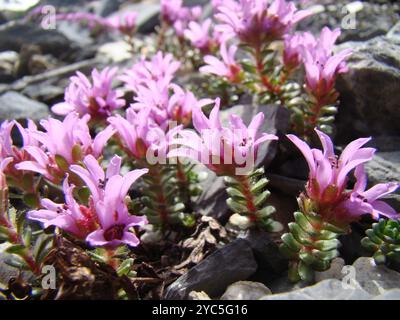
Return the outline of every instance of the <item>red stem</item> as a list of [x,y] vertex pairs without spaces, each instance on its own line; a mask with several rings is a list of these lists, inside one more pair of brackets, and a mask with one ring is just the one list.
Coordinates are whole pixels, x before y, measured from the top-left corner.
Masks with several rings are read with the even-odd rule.
[[246,206],[248,210],[248,215],[249,219],[253,222],[257,222],[257,214],[256,214],[258,210],[254,202],[254,196],[252,192],[251,191],[251,186],[247,176],[245,175],[241,175],[243,176],[236,176],[237,181],[240,183],[241,189],[242,192],[245,197],[246,201]]

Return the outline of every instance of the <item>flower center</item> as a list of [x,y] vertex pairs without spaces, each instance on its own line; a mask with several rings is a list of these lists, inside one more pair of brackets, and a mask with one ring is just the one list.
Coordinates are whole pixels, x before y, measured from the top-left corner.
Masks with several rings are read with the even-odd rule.
[[124,232],[125,226],[124,224],[116,224],[107,229],[104,233],[104,237],[106,241],[111,241],[117,239],[117,240],[121,240],[123,236]]

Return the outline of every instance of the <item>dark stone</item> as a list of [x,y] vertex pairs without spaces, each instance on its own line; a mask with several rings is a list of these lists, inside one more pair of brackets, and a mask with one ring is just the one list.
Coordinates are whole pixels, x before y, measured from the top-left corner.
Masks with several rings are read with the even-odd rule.
[[38,46],[43,54],[51,54],[58,57],[67,55],[71,49],[71,44],[67,37],[56,30],[45,30],[36,25],[26,23],[24,24],[8,24],[0,28],[0,51],[12,50],[18,52],[20,51],[23,45],[27,45],[34,44]]
[[226,245],[209,256],[192,268],[185,274],[179,278],[166,289],[165,299],[187,299],[190,291],[205,291],[209,296],[214,297],[221,295],[228,286],[236,281],[245,280],[253,274],[257,268],[257,264],[254,258],[253,253],[248,241],[242,239],[238,239]]
[[349,72],[343,75],[338,79],[337,88],[340,94],[340,105],[337,117],[337,134],[336,141],[344,144],[360,136],[387,135],[399,135],[400,114],[398,110],[400,98],[400,44],[385,37],[378,37],[366,42],[351,42],[343,44],[337,49],[351,48],[353,53],[348,62]]
[[285,270],[286,272],[288,266],[288,262],[281,254],[278,246],[268,234],[261,230],[251,229],[242,237],[247,241],[252,249],[256,260],[258,265],[258,271],[259,271],[270,277],[277,276],[281,275]]

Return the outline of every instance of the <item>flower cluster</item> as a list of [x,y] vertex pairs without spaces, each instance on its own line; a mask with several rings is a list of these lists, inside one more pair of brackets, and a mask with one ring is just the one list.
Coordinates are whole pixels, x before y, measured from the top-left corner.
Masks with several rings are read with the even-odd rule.
[[257,47],[268,41],[280,39],[298,22],[307,17],[310,13],[304,10],[297,10],[293,2],[287,2],[284,0],[275,0],[271,3],[266,0],[242,0],[238,2],[228,1],[223,1],[218,5],[216,5],[217,12],[216,17],[221,23],[217,27],[220,31],[239,38],[244,43]]
[[114,110],[121,108],[125,105],[125,100],[122,98],[123,94],[120,90],[113,90],[112,83],[118,70],[117,68],[106,68],[100,72],[96,69],[93,70],[91,76],[91,81],[83,74],[81,72],[77,72],[76,76],[71,77],[70,83],[65,92],[65,101],[57,104],[52,107],[52,111],[56,114],[61,115],[66,115],[72,112],[75,112],[82,116],[89,114],[93,120],[103,120],[110,116]]
[[189,157],[204,164],[218,175],[227,176],[231,176],[242,175],[251,172],[254,168],[258,148],[260,144],[268,140],[277,140],[278,136],[264,133],[260,135],[258,131],[264,119],[263,113],[258,113],[247,127],[239,116],[232,114],[230,120],[228,127],[223,127],[219,118],[219,114],[220,102],[217,100],[213,109],[208,119],[199,107],[195,109],[193,115],[193,124],[198,134],[192,131],[186,130],[178,132],[183,138],[175,140],[176,143],[185,147],[172,150],[169,154],[170,157],[179,156],[184,156]]
[[69,171],[69,166],[79,162],[87,155],[91,154],[97,158],[101,155],[104,147],[108,140],[114,133],[112,129],[108,128],[102,131],[93,139],[90,134],[88,124],[90,116],[86,115],[79,119],[78,113],[70,112],[62,122],[53,118],[41,121],[41,125],[45,130],[45,132],[37,130],[29,130],[29,136],[36,141],[40,146],[30,145],[23,148],[30,155],[31,159],[27,161],[22,161],[14,166],[19,170],[23,170],[35,172],[40,174],[51,182],[57,183],[64,178],[65,173]]
[[[308,164],[310,172],[306,190],[307,192],[307,197],[317,204],[320,208],[330,208],[328,210],[319,214],[329,214],[326,219],[339,223],[346,223],[357,220],[363,214],[370,213],[373,218],[377,219],[382,215],[391,218],[395,216],[396,212],[390,207],[378,199],[388,194],[393,192],[399,187],[399,183],[393,183],[379,184],[366,191],[367,179],[363,166],[367,162],[371,160],[375,152],[375,148],[367,148],[363,147],[371,138],[360,138],[350,143],[343,151],[339,158],[335,155],[332,141],[328,136],[319,130],[315,130],[320,138],[323,147],[323,151],[316,149],[312,149],[304,142],[293,135],[288,135],[288,138],[297,146],[304,156]],[[357,181],[352,191],[346,191],[348,179],[348,174],[353,170]]]
[[201,9],[198,5],[192,8],[184,7],[182,0],[161,0],[161,18],[164,23],[169,26],[172,26],[179,37],[184,37],[184,31],[188,25],[190,21],[198,19],[201,14]]
[[[398,182],[383,183],[378,184],[367,190],[367,177],[364,171],[364,164],[372,159],[375,149],[363,147],[371,138],[360,138],[350,143],[343,151],[339,157],[335,156],[333,143],[329,137],[315,128],[324,150],[311,148],[303,141],[293,135],[288,135],[289,139],[299,148],[307,162],[310,171],[305,193],[301,194],[299,198],[300,211],[295,213],[295,222],[289,224],[290,233],[282,235],[283,242],[281,249],[291,260],[290,274],[292,279],[296,281],[300,279],[311,281],[313,277],[313,270],[322,271],[329,268],[331,260],[338,255],[337,247],[341,244],[337,239],[338,235],[347,233],[351,223],[359,220],[362,215],[369,214],[376,220],[383,216],[392,219],[398,219],[399,216],[394,209],[380,199],[393,192],[400,186]],[[357,181],[351,190],[347,190],[348,176],[353,169]]]
[[208,99],[203,99],[197,100],[192,92],[186,91],[172,81],[181,64],[175,60],[171,54],[164,55],[162,52],[158,52],[150,61],[143,59],[137,63],[131,68],[125,72],[121,79],[125,84],[128,89],[133,91],[135,95],[135,102],[130,106],[137,111],[148,108],[150,109],[152,118],[156,123],[164,128],[168,126],[170,121],[175,121],[186,126],[191,123],[192,110],[197,107],[201,107],[212,102]]
[[28,211],[28,218],[44,223],[44,227],[55,226],[79,238],[84,239],[93,246],[116,246],[124,244],[134,247],[139,244],[139,240],[132,230],[133,226],[142,226],[148,222],[145,217],[130,215],[125,200],[127,194],[131,186],[138,178],[147,173],[148,169],[133,170],[123,176],[119,175],[121,164],[121,158],[117,156],[112,158],[106,172],[102,168],[92,155],[88,155],[83,160],[84,167],[76,165],[71,165],[71,171],[79,176],[90,190],[89,207],[79,204],[73,197],[74,186],[69,184],[67,176],[63,183],[63,190],[65,197],[65,203],[58,204],[49,199],[42,199],[41,204],[44,209]]

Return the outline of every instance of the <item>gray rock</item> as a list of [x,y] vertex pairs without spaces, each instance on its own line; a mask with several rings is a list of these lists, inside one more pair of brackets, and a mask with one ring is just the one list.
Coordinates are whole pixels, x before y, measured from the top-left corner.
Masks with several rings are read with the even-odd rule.
[[341,280],[345,274],[341,272],[345,264],[345,261],[341,258],[336,258],[332,261],[331,266],[328,270],[321,272],[316,272],[315,275],[315,281],[318,282],[328,279],[334,279]]
[[261,230],[249,229],[243,237],[249,244],[252,249],[261,273],[282,274],[287,268],[288,262],[281,254],[278,246],[271,238],[267,233]]
[[389,182],[400,181],[400,151],[396,151],[392,152],[377,152],[372,160],[365,164],[365,169],[367,174],[370,182],[374,184],[379,183]]
[[43,54],[51,54],[58,57],[66,56],[71,50],[71,41],[57,30],[45,30],[34,24],[24,23],[26,24],[10,23],[0,27],[0,51],[12,50],[18,53],[23,45],[37,45]]
[[227,289],[220,299],[223,300],[256,300],[267,295],[270,295],[271,293],[270,289],[263,284],[258,282],[246,281],[238,281],[238,282],[231,284]]
[[[372,160],[365,164],[365,170],[368,176],[368,180],[371,186],[379,183],[396,182],[400,181],[400,151],[395,151],[391,152],[377,152]],[[393,207],[396,211],[400,211],[400,196],[398,192],[397,193],[391,194],[382,199]]]
[[218,250],[203,260],[179,278],[166,289],[165,299],[186,299],[191,291],[205,291],[209,296],[214,297],[222,294],[225,288],[236,281],[245,280],[253,274],[257,270],[257,265],[253,255],[252,250],[247,242],[242,239],[237,239]]
[[49,109],[47,105],[38,102],[30,99],[21,94],[17,92],[10,91],[0,96],[0,120],[9,119],[25,119],[29,118],[35,121],[43,119],[49,117]]
[[356,137],[374,135],[398,135],[399,129],[400,114],[398,110],[400,98],[400,44],[383,36],[364,42],[348,42],[340,45],[338,49],[350,48],[354,51],[349,60],[349,72],[343,75],[338,79],[337,88],[340,93],[340,105],[337,117],[337,140],[347,142]]
[[393,290],[388,290],[384,292],[384,293],[373,298],[373,300],[400,300],[400,289],[391,289]]
[[228,218],[229,209],[225,201],[228,197],[226,191],[226,187],[224,183],[224,178],[216,176],[213,172],[207,169],[203,166],[196,166],[196,172],[201,173],[207,173],[207,178],[200,183],[203,191],[199,197],[194,204],[194,210],[199,213],[203,215],[211,216],[219,220],[227,220]]
[[[377,36],[384,35],[395,25],[398,20],[398,16],[397,12],[399,6],[395,4],[380,4],[363,2],[348,0],[328,0],[326,1],[315,1],[316,5],[312,7],[316,13],[312,16],[307,18],[300,22],[298,29],[305,31],[310,31],[315,34],[319,34],[320,30],[325,26],[332,28],[341,28],[342,34],[337,42],[356,41],[364,41],[373,38]],[[349,19],[345,19],[350,13],[354,15],[356,23],[354,27],[348,24]]]
[[343,286],[342,282],[336,279],[328,279],[318,283],[315,285],[307,287],[297,290],[291,292],[271,295],[268,295],[262,298],[262,300],[365,300],[371,298],[370,294],[361,288],[350,286]]
[[357,259],[353,264],[356,280],[364,290],[370,294],[375,296],[380,294],[387,290],[391,289],[400,288],[400,273],[390,269],[383,265],[377,266],[372,258],[362,257]]
[[199,292],[195,291],[193,291],[189,293],[188,299],[191,300],[211,300],[211,298],[203,291]]
[[298,290],[307,286],[308,284],[302,281],[295,283],[289,281],[287,275],[287,271],[284,276],[267,283],[269,288],[274,294],[287,293],[293,291]]
[[400,22],[399,22],[395,25],[394,25],[392,29],[390,29],[386,36],[388,38],[394,41],[399,42],[400,42]]

